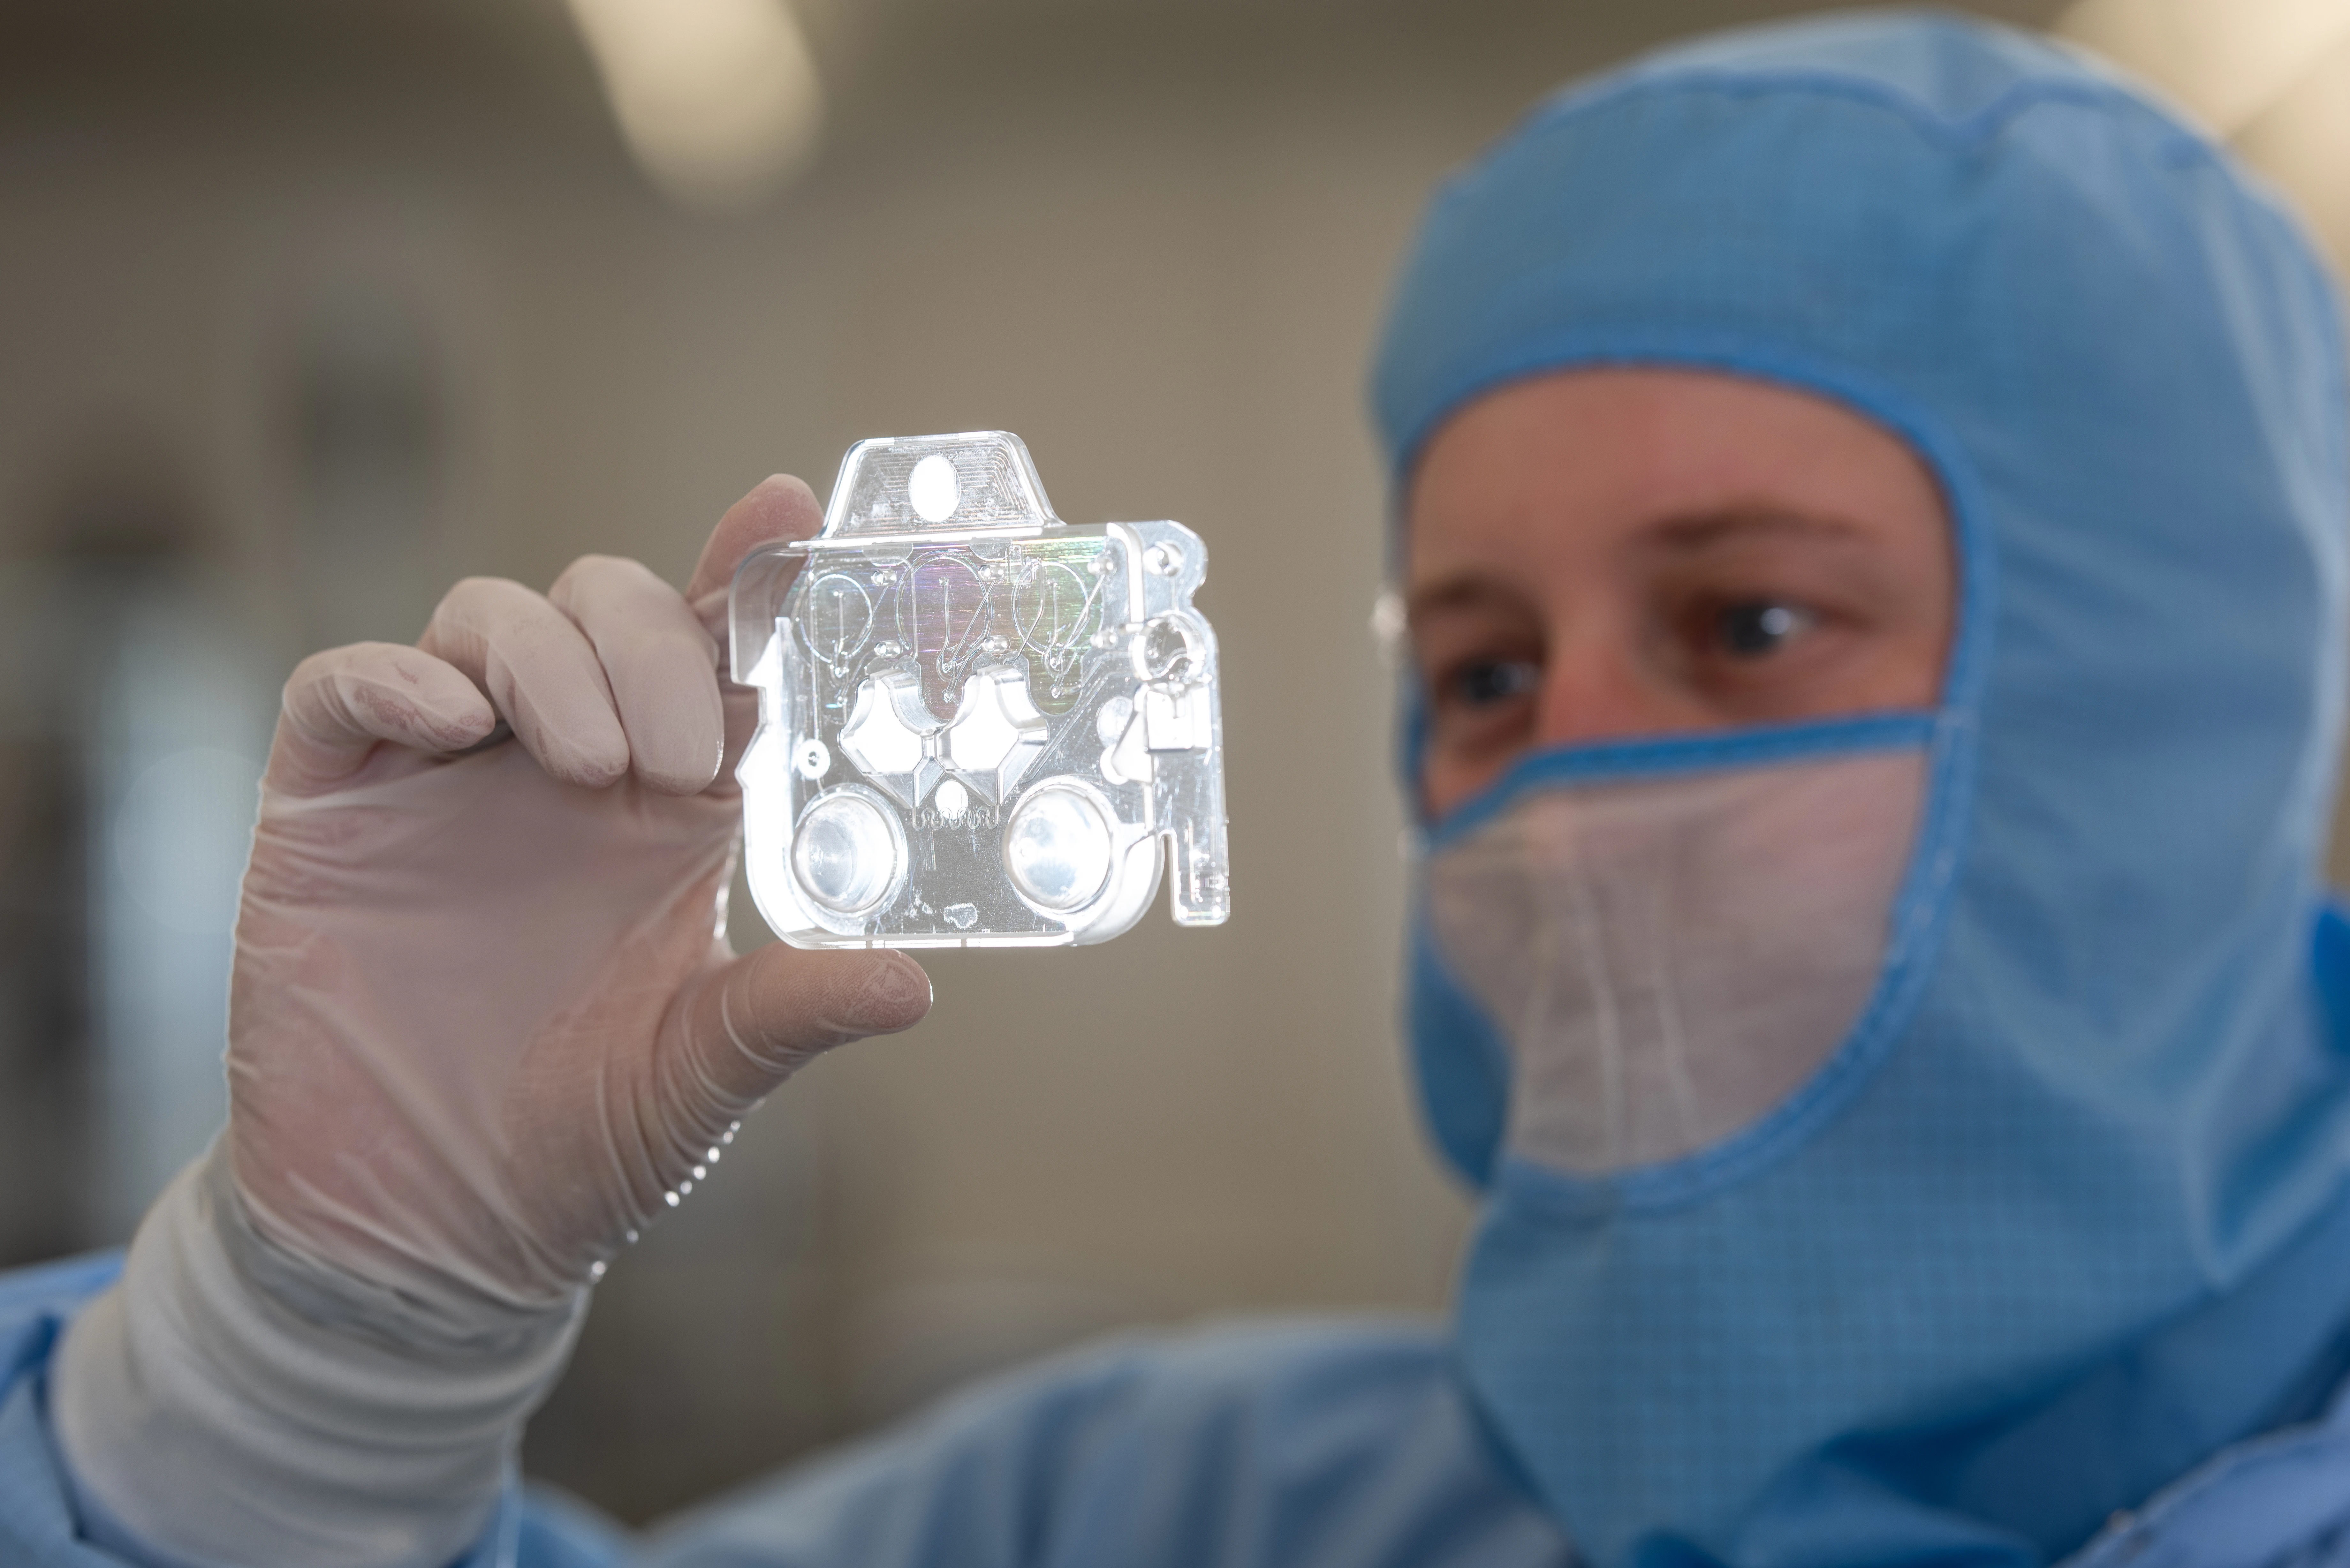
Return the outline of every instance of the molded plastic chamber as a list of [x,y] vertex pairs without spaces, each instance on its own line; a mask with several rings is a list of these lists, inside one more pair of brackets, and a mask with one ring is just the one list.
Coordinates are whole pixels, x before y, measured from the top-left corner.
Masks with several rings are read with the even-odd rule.
[[763,918],[786,940],[800,947],[1050,945],[1104,941],[1133,926],[1166,876],[1178,924],[1218,925],[1230,914],[1215,636],[1190,601],[1204,576],[1205,551],[1197,535],[1173,521],[1067,525],[1053,515],[1024,445],[1006,431],[862,441],[847,453],[817,536],[757,552],[738,568],[731,597],[733,679],[759,691],[760,725],[741,763],[747,879]]

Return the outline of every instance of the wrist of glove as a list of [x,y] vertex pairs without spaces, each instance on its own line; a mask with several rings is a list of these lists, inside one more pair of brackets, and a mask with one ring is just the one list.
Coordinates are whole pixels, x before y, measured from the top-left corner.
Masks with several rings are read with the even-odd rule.
[[443,1568],[477,1539],[495,1510],[523,1422],[562,1369],[585,1313],[586,1291],[538,1311],[478,1299],[461,1316],[445,1299],[427,1308],[279,1245],[261,1232],[236,1190],[223,1145],[178,1177],[142,1222],[118,1284],[86,1309],[68,1330],[52,1376],[53,1421],[75,1489],[91,1511],[166,1560],[202,1568],[244,1568],[262,1562],[291,1568]]

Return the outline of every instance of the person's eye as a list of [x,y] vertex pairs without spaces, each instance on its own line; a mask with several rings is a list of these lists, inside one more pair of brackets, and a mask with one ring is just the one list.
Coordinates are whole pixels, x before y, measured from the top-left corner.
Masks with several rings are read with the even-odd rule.
[[1716,649],[1732,659],[1744,661],[1760,660],[1780,652],[1817,625],[1817,613],[1801,605],[1781,600],[1755,599],[1731,603],[1715,611],[1711,634]]
[[1539,682],[1540,669],[1527,660],[1486,660],[1472,661],[1455,669],[1447,683],[1451,697],[1461,705],[1472,709],[1491,708],[1534,693]]

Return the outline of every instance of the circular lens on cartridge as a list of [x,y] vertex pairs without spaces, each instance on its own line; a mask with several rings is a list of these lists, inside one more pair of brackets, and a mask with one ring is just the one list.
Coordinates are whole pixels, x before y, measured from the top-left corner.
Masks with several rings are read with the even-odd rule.
[[1074,784],[1047,783],[1031,790],[1014,811],[1006,826],[1003,853],[1006,871],[1019,891],[1033,903],[1050,911],[1073,911],[1094,901],[1108,879],[1114,846],[1110,824],[1103,808],[1085,791]]
[[1195,634],[1180,618],[1172,615],[1155,618],[1146,628],[1139,653],[1140,671],[1147,680],[1179,681],[1195,678],[1201,671],[1203,651]]
[[855,916],[875,908],[889,895],[902,871],[904,854],[902,836],[886,809],[863,793],[843,790],[819,796],[804,813],[792,845],[791,860],[795,876],[808,897],[836,914]]

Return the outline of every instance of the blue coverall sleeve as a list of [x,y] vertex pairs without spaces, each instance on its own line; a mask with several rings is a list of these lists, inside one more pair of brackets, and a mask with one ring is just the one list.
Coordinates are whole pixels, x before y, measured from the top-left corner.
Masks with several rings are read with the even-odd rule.
[[1093,1461],[1116,1446],[1135,1415],[1137,1371],[1125,1346],[1113,1346],[1029,1370],[958,1397],[917,1421],[700,1508],[660,1528],[644,1545],[645,1568],[828,1568],[853,1563],[879,1568],[1030,1568],[1055,1560],[1055,1543],[1066,1530],[1073,1491],[1084,1489]]
[[[1046,1507],[1043,1488],[1087,1437],[1087,1426],[1115,1411],[1117,1372],[1106,1366],[1095,1375],[1055,1377],[1008,1399],[961,1402],[904,1433],[795,1473],[741,1503],[704,1510],[665,1532],[648,1553],[656,1563],[755,1563],[770,1568],[853,1563],[862,1567],[1028,1563]],[[166,1554],[143,1548],[109,1520],[88,1518],[77,1501],[47,1416],[46,1382],[52,1356],[74,1314],[118,1277],[120,1255],[109,1252],[0,1275],[0,1561],[15,1568],[181,1568]],[[617,1568],[642,1561],[639,1544],[580,1508],[511,1487],[486,1537],[458,1568]]]
[[120,1271],[120,1255],[110,1253],[68,1261],[0,1276],[0,1563],[39,1568],[120,1568],[125,1560],[84,1542],[47,1419],[46,1407],[46,1370],[64,1326],[82,1303],[104,1290]]
[[656,1532],[642,1549],[646,1568],[1563,1568],[1573,1555],[1555,1526],[1499,1461],[1462,1397],[1443,1336],[1425,1326],[1352,1321],[1244,1325],[1099,1345],[971,1389],[906,1428],[702,1508]]
[[[703,1507],[637,1539],[557,1499],[511,1487],[485,1539],[456,1568],[1090,1568],[1106,1561],[1137,1568],[1560,1568],[1570,1556],[1554,1528],[1499,1468],[1461,1398],[1442,1340],[1423,1327],[1330,1323],[1261,1326],[1103,1345],[972,1389],[908,1426]],[[68,1322],[116,1277],[120,1257],[106,1254],[0,1275],[0,1562],[11,1568],[179,1568],[79,1513],[46,1412],[47,1369]]]

